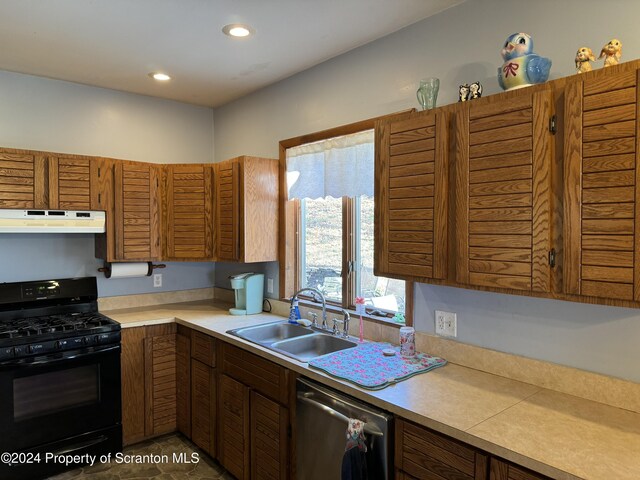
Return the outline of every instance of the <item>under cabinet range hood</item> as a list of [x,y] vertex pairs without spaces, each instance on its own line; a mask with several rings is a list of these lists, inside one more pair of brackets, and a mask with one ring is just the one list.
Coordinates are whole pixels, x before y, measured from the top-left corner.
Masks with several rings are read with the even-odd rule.
[[100,211],[43,210],[35,209],[24,210],[5,209],[0,209],[0,233],[105,233],[105,211]]

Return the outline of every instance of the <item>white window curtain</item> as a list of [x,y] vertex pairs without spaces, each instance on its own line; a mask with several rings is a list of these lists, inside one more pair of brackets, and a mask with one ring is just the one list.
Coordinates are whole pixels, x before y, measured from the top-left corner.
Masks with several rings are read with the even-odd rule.
[[286,152],[288,199],[317,199],[327,197],[339,198],[344,196],[353,197],[364,195],[372,197],[374,193],[374,129],[290,148]]

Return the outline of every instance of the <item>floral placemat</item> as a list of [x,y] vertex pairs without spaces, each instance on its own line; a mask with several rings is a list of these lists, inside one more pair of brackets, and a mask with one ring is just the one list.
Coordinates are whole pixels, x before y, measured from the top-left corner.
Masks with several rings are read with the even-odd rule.
[[[335,377],[346,380],[366,389],[378,390],[417,374],[427,372],[437,367],[444,366],[447,362],[442,358],[423,353],[416,353],[415,357],[407,358],[400,356],[398,347],[385,343],[370,342],[361,344],[354,348],[343,350],[314,359],[309,362],[309,366],[323,371]],[[385,356],[382,350],[393,349],[397,352],[395,356]]]

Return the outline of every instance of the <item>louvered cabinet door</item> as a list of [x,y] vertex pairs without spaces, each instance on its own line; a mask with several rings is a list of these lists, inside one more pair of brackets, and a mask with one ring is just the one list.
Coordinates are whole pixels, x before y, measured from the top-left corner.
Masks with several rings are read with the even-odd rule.
[[204,260],[211,259],[213,255],[212,176],[212,169],[209,165],[172,165],[166,166],[166,193],[167,233],[166,240],[167,256],[172,259],[183,260]]
[[48,202],[46,191],[46,160],[43,156],[6,149],[0,149],[0,208],[47,208]]
[[191,425],[192,441],[201,448],[214,457],[216,456],[216,387],[215,370],[195,359],[191,359],[191,375],[192,379],[191,404]]
[[155,436],[175,431],[177,418],[176,401],[176,390],[177,386],[176,367],[177,354],[176,347],[176,333],[158,335],[145,338],[145,388],[146,392],[145,405],[146,420],[145,425],[145,436]]
[[241,257],[240,246],[240,224],[241,180],[240,163],[238,158],[221,162],[216,165],[215,195],[216,199],[216,235],[217,239],[216,254],[218,260],[239,261]]
[[565,141],[564,249],[564,287],[566,293],[628,300],[640,301],[640,261],[637,253],[640,248],[640,240],[635,231],[640,214],[638,210],[639,186],[637,131],[638,83],[636,71],[575,82],[568,85],[565,92],[565,115],[567,119]]
[[160,255],[160,247],[158,197],[159,175],[157,166],[143,163],[129,162],[116,162],[114,174],[115,194],[116,259],[123,261],[146,261],[157,260]]
[[219,434],[218,459],[224,468],[228,470],[231,475],[240,480],[246,480],[250,479],[250,391],[248,387],[226,375],[219,375],[219,399],[218,404]]
[[551,177],[550,170],[554,147],[553,136],[549,126],[552,116],[553,100],[552,91],[544,90],[532,94],[526,91],[507,98],[486,98],[471,101],[462,106],[456,123],[457,167],[456,190],[457,239],[456,276],[459,283],[479,286],[545,292],[551,291],[551,272],[549,261],[551,246]]
[[289,455],[288,438],[289,413],[288,409],[254,391],[250,391],[251,453],[251,478],[258,480],[286,480],[288,476]]
[[405,118],[384,120],[376,126],[376,207],[378,222],[375,239],[376,265],[376,275],[386,274],[406,277],[445,278],[447,262],[448,122],[446,113],[425,112]]
[[92,208],[91,183],[92,174],[91,170],[92,166],[90,160],[86,158],[58,157],[49,157],[49,208],[54,209],[87,210]]

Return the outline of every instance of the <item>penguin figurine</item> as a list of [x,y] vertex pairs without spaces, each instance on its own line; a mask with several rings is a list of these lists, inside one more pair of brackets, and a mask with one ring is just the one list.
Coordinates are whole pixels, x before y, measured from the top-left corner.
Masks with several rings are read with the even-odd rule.
[[545,82],[548,78],[551,65],[551,60],[533,53],[533,41],[530,35],[523,33],[515,33],[508,37],[501,52],[504,63],[498,70],[498,80],[501,87],[505,90],[509,90],[523,87]]

